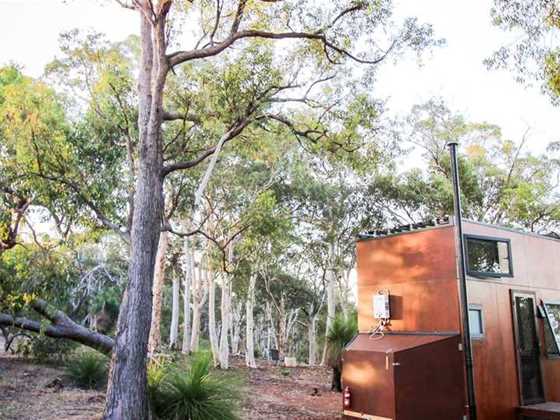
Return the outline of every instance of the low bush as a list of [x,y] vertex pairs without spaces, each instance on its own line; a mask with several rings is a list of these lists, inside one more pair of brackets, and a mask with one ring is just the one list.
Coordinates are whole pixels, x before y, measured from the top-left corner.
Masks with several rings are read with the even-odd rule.
[[76,344],[68,340],[63,340],[52,338],[43,335],[37,334],[36,335],[19,337],[12,344],[12,348],[15,353],[23,357],[29,357],[41,362],[51,362],[60,363],[67,359],[71,353],[77,346]]
[[193,355],[188,362],[180,362],[152,361],[148,369],[148,387],[152,413],[157,420],[234,420],[239,419],[237,412],[240,398],[239,383],[237,378],[210,370],[212,357],[207,353],[199,353]]
[[84,350],[77,353],[67,361],[66,368],[66,374],[71,381],[79,387],[89,389],[98,389],[106,385],[108,372],[108,358],[101,354],[92,350]]

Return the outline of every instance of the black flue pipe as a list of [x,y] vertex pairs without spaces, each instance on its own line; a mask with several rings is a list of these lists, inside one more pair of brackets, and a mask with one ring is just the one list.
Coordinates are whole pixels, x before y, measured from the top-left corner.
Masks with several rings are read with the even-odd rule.
[[468,412],[470,420],[476,420],[477,418],[475,389],[473,367],[472,345],[469,322],[469,312],[468,295],[466,279],[465,249],[463,233],[461,203],[459,176],[457,154],[457,148],[458,144],[455,140],[447,143],[449,148],[451,157],[451,167],[453,186],[454,208],[456,232],[459,251],[459,289],[461,305],[461,312],[463,336],[463,342],[467,388]]

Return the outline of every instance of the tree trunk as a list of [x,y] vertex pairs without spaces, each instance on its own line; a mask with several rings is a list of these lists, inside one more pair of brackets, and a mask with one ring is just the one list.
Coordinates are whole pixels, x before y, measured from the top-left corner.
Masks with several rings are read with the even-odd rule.
[[271,303],[267,301],[265,306],[266,314],[267,335],[266,340],[266,357],[270,359],[270,350],[273,349],[278,350],[278,342],[276,336],[274,320],[272,311],[272,307]]
[[229,342],[228,338],[230,327],[230,313],[231,309],[230,298],[230,288],[228,275],[224,273],[222,281],[221,308],[222,325],[220,339],[220,355],[219,360],[221,369],[229,369]]
[[[330,248],[328,265],[329,263],[329,268],[327,272],[327,315],[325,333],[325,337],[327,336],[336,315],[336,302],[335,298],[336,288],[336,271],[334,265],[334,260],[336,255],[335,248],[335,244],[333,243]],[[327,362],[327,339],[325,341],[322,358],[321,365],[325,366]]]
[[315,366],[317,362],[316,357],[317,359],[317,348],[316,333],[317,325],[316,327],[317,321],[317,315],[313,313],[309,322],[308,339],[308,366]]
[[285,308],[285,298],[283,294],[280,300],[280,304],[278,309],[278,321],[277,340],[279,355],[280,360],[283,360],[286,355],[286,340],[285,342],[286,334],[287,320],[287,316]]
[[231,307],[230,314],[230,324],[231,346],[231,351],[233,355],[239,355],[239,346],[241,339],[241,327],[243,320],[243,302],[237,302],[233,298],[231,291],[230,293],[230,303]]
[[217,333],[216,326],[216,320],[215,295],[216,289],[214,276],[213,272],[209,268],[208,277],[209,300],[208,305],[208,321],[209,339],[214,362],[215,367],[219,364],[219,346]]
[[256,277],[253,273],[250,277],[250,281],[249,288],[247,293],[246,310],[246,353],[245,355],[246,365],[251,368],[257,368],[254,353],[254,313],[255,293]]
[[[149,409],[147,393],[146,357],[151,317],[152,301],[151,296],[155,262],[161,226],[163,203],[162,153],[161,136],[163,90],[168,69],[165,54],[165,21],[167,13],[163,11],[154,22],[150,22],[147,15],[141,14],[141,53],[138,88],[139,106],[138,118],[139,136],[139,165],[134,197],[134,210],[131,229],[130,256],[128,274],[129,283],[121,305],[108,385],[104,416],[108,420],[143,420],[149,418]],[[145,0],[141,3],[147,9],[149,0]]]
[[191,250],[188,238],[186,238],[184,244],[183,269],[184,273],[183,286],[183,307],[184,311],[183,324],[183,332],[182,353],[187,354],[191,352],[190,342],[191,336],[191,298],[192,292],[191,287],[194,274],[194,259]]
[[192,289],[192,312],[191,339],[190,343],[191,351],[197,351],[199,346],[200,331],[201,323],[201,315],[202,309],[206,301],[208,294],[208,290],[206,286],[207,282],[206,280],[207,272],[204,268],[204,265],[207,259],[206,257],[202,257],[200,262],[194,271],[195,274],[193,278]]
[[162,302],[163,290],[165,279],[165,257],[169,243],[169,236],[168,232],[162,232],[160,236],[158,247],[154,272],[154,281],[152,290],[153,294],[152,303],[152,315],[148,347],[148,353],[152,354],[159,348],[161,340],[161,330],[160,332],[161,320]]
[[179,326],[180,304],[180,281],[178,277],[174,277],[172,283],[172,313],[170,329],[170,348],[177,349],[178,345]]

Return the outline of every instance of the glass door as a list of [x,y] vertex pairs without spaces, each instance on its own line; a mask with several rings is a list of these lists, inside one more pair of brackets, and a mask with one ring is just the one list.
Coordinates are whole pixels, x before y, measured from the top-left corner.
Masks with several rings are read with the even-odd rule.
[[540,355],[540,349],[536,325],[535,294],[529,293],[512,291],[512,298],[514,325],[518,367],[518,376],[520,388],[522,405],[544,402],[544,391],[541,372]]

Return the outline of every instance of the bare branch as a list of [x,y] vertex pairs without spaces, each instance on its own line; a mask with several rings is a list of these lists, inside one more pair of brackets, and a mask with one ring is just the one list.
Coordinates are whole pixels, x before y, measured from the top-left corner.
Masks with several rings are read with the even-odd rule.
[[322,43],[329,60],[334,61],[328,54],[328,50],[330,49],[359,63],[375,65],[383,61],[396,45],[396,41],[379,57],[372,59],[363,59],[358,57],[341,47],[337,46],[327,39],[323,33],[291,32],[278,33],[256,30],[246,30],[233,33],[227,38],[221,42],[203,49],[186,51],[180,51],[172,53],[168,56],[169,63],[171,67],[189,61],[214,56],[220,53],[239,40],[245,38],[258,38],[278,40],[281,39],[305,39],[318,41]]
[[136,10],[136,7],[131,3],[129,3],[123,0],[114,0],[117,4],[124,8],[132,10]]
[[[218,146],[219,142],[214,146],[207,149],[198,157],[190,161],[183,162],[179,162],[172,164],[164,166],[162,170],[162,177],[166,176],[172,172],[179,170],[188,169],[193,167],[199,164],[209,157],[214,153]],[[237,121],[224,135],[225,139],[221,142],[224,144],[230,141],[242,132],[243,130],[250,122],[248,119],[243,119],[245,120]]]

